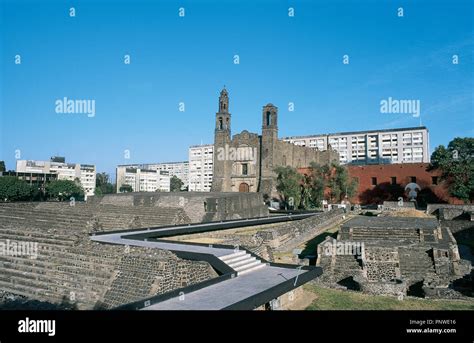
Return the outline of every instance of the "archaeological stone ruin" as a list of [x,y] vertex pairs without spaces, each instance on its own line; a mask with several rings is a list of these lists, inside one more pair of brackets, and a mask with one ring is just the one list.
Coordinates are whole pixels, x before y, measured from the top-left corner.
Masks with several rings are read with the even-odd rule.
[[[362,291],[367,293],[400,296],[411,295],[427,297],[458,298],[464,295],[472,296],[472,270],[470,262],[461,257],[465,247],[456,242],[472,240],[473,225],[470,206],[429,206],[425,218],[404,217],[396,202],[385,204],[378,216],[360,215],[361,211],[348,212],[342,209],[313,213],[302,219],[290,213],[285,221],[246,227],[245,222],[253,218],[272,218],[258,193],[178,193],[154,194],[133,193],[93,197],[86,203],[76,202],[0,203],[0,242],[36,243],[35,256],[3,253],[0,257],[0,308],[47,309],[112,309],[225,277],[208,259],[178,254],[169,250],[147,246],[133,246],[103,243],[90,238],[126,230],[160,230],[164,227],[189,226],[193,223],[224,222],[231,220],[244,220],[231,230],[201,231],[164,239],[187,244],[201,244],[202,248],[230,247],[231,266],[245,263],[267,265],[277,260],[297,266],[308,265],[308,260],[300,259],[298,254],[307,243],[321,235],[316,251],[308,253],[318,259],[314,263],[323,273],[312,281],[328,287]],[[278,298],[280,309],[290,294],[285,291]],[[404,206],[405,210],[412,211],[411,206]],[[299,287],[294,294],[301,294]]]
[[435,218],[385,217],[377,217],[357,216],[344,224],[339,231],[336,240],[328,236],[325,241],[318,245],[318,254],[317,265],[322,267],[325,272],[319,281],[336,286],[340,286],[363,291],[373,294],[410,295],[453,297],[462,296],[451,288],[454,281],[461,278],[470,272],[471,268],[470,262],[460,258],[457,242],[448,226],[443,225]]
[[[130,220],[136,220],[138,226],[173,224],[184,220],[182,210],[175,208],[152,211],[146,208],[126,207],[108,204],[96,205],[77,203],[73,206],[67,203],[38,203],[10,204],[0,204],[0,214],[2,221],[0,227],[0,237],[1,241],[20,242],[37,242],[37,254],[33,256],[15,256],[11,254],[1,254],[0,259],[0,287],[3,292],[0,298],[5,308],[25,307],[54,308],[107,309],[152,295],[164,293],[174,289],[200,282],[216,276],[215,272],[207,262],[183,260],[168,251],[135,247],[125,248],[121,246],[106,245],[92,242],[88,234],[98,229],[105,230],[130,227]],[[27,300],[33,300],[37,302],[33,307]]]

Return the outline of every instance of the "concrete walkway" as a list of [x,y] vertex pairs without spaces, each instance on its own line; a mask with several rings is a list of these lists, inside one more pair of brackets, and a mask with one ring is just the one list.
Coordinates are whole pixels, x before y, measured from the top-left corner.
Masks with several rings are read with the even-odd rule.
[[300,274],[306,272],[295,269],[283,268],[266,266],[257,270],[207,287],[188,294],[183,294],[179,296],[150,306],[143,310],[218,310],[223,309],[244,299],[247,299],[254,295],[265,291],[287,280],[291,279]]
[[[231,248],[218,248],[210,246],[193,245],[176,242],[159,242],[127,238],[127,236],[142,234],[151,234],[156,239],[170,231],[182,230],[185,234],[189,229],[191,225],[182,225],[151,229],[99,234],[91,236],[92,241],[104,243],[154,248],[168,250],[174,252],[184,252],[214,255],[236,271],[235,277],[223,281],[189,293],[180,295],[144,308],[143,310],[220,310],[264,292],[284,283],[288,284],[289,279],[291,284],[295,283],[299,276],[309,271],[300,269],[297,265],[290,267],[272,266],[254,257],[250,257],[245,251]],[[214,222],[212,223],[196,224],[191,227],[207,228],[214,230],[223,223]],[[250,220],[236,220],[231,223],[248,223]],[[259,219],[251,219],[258,226]],[[295,219],[298,215],[291,215],[291,220]],[[298,281],[297,286],[302,285]],[[245,267],[246,262],[249,267]]]

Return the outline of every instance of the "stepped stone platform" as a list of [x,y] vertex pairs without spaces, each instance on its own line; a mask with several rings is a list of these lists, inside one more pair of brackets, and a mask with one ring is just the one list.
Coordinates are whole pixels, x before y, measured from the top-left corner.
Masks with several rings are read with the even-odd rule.
[[[246,218],[247,222],[269,213],[258,195],[201,194],[179,195],[131,194],[94,197],[88,203],[75,202],[0,203],[0,248],[10,242],[20,245],[33,243],[36,249],[31,254],[12,254],[8,252],[0,254],[0,308],[31,309],[110,309],[218,278],[218,272],[207,262],[180,258],[173,252],[182,249],[174,244],[143,242],[139,244],[134,240],[125,245],[91,240],[90,235],[104,239],[109,233],[114,236],[118,229],[136,234],[132,229],[142,229],[148,232],[153,228],[168,227],[175,228],[181,224],[185,229],[197,218],[202,221]],[[185,251],[206,254],[210,251],[235,271],[239,277],[261,270],[271,274],[270,281],[266,286],[280,285],[283,277],[277,273],[278,268],[271,267],[251,254],[232,256],[233,250],[186,245]],[[291,271],[288,277],[298,275]]]
[[[137,206],[122,206],[105,203],[85,203],[77,202],[71,207],[69,203],[49,202],[36,203],[0,203],[0,290],[9,296],[0,298],[0,308],[39,308],[106,309],[201,282],[216,277],[217,273],[207,262],[183,260],[169,251],[139,247],[127,248],[91,242],[89,233],[127,228],[152,227],[191,222],[182,208],[169,208]],[[30,251],[18,251],[11,248],[19,246],[31,247]]]
[[389,217],[374,217],[358,216],[345,223],[338,232],[337,239],[328,238],[318,246],[318,254],[317,265],[323,268],[324,272],[321,282],[343,285],[351,282],[353,287],[377,294],[410,293],[413,287],[425,288],[426,293],[433,294],[432,288],[447,288],[455,280],[470,272],[471,267],[470,262],[461,259],[456,240],[448,227],[440,224],[435,218]]

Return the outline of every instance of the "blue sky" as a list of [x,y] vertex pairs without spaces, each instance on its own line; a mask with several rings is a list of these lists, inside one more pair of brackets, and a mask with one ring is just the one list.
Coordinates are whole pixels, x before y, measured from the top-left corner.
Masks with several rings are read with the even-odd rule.
[[[0,160],[5,160],[8,169],[15,169],[15,151],[20,150],[22,159],[47,159],[54,155],[66,156],[67,161],[96,164],[98,170],[114,174],[116,164],[186,160],[189,145],[213,142],[214,120],[219,92],[224,84],[229,91],[233,134],[245,129],[260,133],[262,106],[270,101],[279,107],[279,135],[285,136],[360,130],[419,126],[420,120],[407,114],[380,114],[380,101],[387,98],[420,100],[422,124],[429,128],[431,149],[458,136],[474,136],[473,84],[474,80],[473,0],[427,1],[318,1],[42,1],[0,0],[0,97],[1,141]],[[59,114],[55,112],[55,100],[64,98],[96,100],[96,115],[90,118],[83,114]],[[131,65],[123,64],[125,54],[131,55]],[[288,7],[295,8],[295,17],[288,17]],[[75,7],[76,17],[69,17],[69,7]],[[178,17],[179,7],[185,7],[185,17]],[[294,102],[295,112],[288,112],[288,102]],[[403,7],[404,17],[397,17],[398,7]],[[185,102],[185,112],[179,112],[179,102]],[[459,55],[459,65],[452,64],[452,57]],[[349,55],[349,64],[342,64],[344,54]],[[15,55],[21,55],[21,64],[15,64]],[[124,159],[125,149],[130,151],[131,159]],[[234,55],[239,55],[240,64],[234,64]]]

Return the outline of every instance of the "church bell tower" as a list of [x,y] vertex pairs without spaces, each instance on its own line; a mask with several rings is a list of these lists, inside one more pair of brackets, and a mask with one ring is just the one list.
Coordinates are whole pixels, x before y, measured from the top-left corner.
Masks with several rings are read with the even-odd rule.
[[215,117],[215,127],[213,161],[213,169],[214,167],[212,186],[210,190],[220,192],[230,191],[230,174],[232,165],[232,161],[228,161],[224,158],[221,158],[226,155],[220,152],[229,150],[231,140],[231,115],[229,112],[229,99],[228,92],[224,85],[224,87],[220,93],[219,99],[218,110]]

